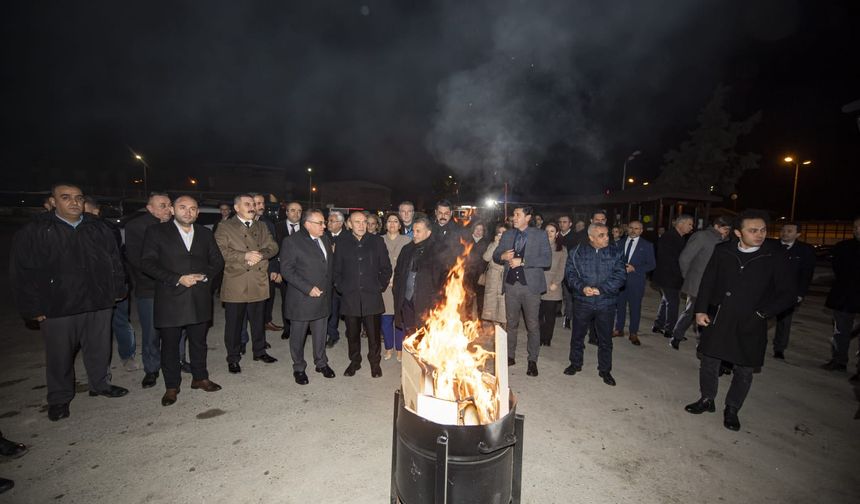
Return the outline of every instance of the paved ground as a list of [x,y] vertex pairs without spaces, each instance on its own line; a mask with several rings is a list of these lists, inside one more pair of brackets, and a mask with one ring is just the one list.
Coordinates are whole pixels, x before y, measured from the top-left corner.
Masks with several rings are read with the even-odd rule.
[[[0,461],[0,476],[15,479],[16,488],[0,496],[0,502],[41,503],[211,503],[215,502],[268,503],[387,503],[389,485],[392,395],[399,382],[397,362],[383,362],[384,377],[371,380],[367,365],[353,378],[340,376],[348,361],[343,342],[329,352],[338,377],[329,381],[312,372],[310,386],[298,387],[292,380],[287,344],[271,332],[272,354],[282,360],[271,366],[245,359],[241,376],[227,374],[222,340],[223,312],[219,309],[209,338],[211,378],[225,388],[213,394],[190,390],[187,380],[175,406],[161,407],[162,381],[154,389],[142,390],[139,385],[143,373],[113,369],[114,383],[131,389],[130,395],[120,399],[90,398],[83,383],[71,407],[71,418],[53,424],[46,417],[43,347],[38,332],[26,330],[11,309],[6,278],[0,286],[0,427],[9,438],[30,444],[30,452],[21,459]],[[860,420],[855,420],[860,392],[851,388],[845,373],[830,374],[816,368],[828,358],[829,315],[819,294],[801,308],[785,363],[768,358],[740,415],[743,426],[739,433],[723,429],[721,413],[690,416],[682,407],[698,397],[697,362],[692,342],[673,352],[662,337],[646,335],[640,348],[616,338],[613,373],[619,385],[611,389],[597,378],[595,347],[587,346],[585,373],[572,377],[564,376],[569,338],[558,323],[554,345],[541,353],[539,378],[526,377],[521,363],[511,369],[510,386],[519,396],[518,412],[525,414],[523,497],[525,503],[674,503],[691,502],[860,503]],[[649,329],[657,299],[654,292],[648,292],[643,327]],[[724,377],[718,407],[729,382]],[[78,360],[78,379],[87,379]]]

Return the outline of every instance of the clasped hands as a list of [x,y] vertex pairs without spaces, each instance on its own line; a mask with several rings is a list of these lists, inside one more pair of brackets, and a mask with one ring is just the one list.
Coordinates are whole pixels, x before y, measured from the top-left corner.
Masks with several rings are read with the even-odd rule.
[[179,279],[179,284],[189,288],[200,282],[206,281],[206,275],[197,273],[182,275]]
[[522,258],[515,257],[515,252],[512,248],[502,253],[500,257],[503,261],[508,261],[511,268],[516,268],[522,266]]
[[248,266],[253,266],[260,262],[263,258],[262,254],[257,251],[249,251],[244,254],[244,260]]
[[586,286],[587,287],[583,288],[583,292],[587,297],[598,296],[600,295],[600,292],[598,288],[594,287]]

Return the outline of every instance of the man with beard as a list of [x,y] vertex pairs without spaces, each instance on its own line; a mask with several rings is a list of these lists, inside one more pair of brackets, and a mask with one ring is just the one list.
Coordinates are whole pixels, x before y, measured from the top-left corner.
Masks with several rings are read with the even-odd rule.
[[220,390],[220,386],[209,380],[206,358],[207,354],[206,338],[208,327],[212,319],[212,304],[211,279],[223,268],[224,262],[212,232],[204,226],[195,223],[198,216],[198,203],[192,196],[180,196],[173,202],[174,218],[172,222],[156,224],[147,229],[141,260],[144,272],[156,280],[154,304],[154,320],[161,339],[162,366],[166,391],[161,400],[163,407],[176,403],[181,383],[180,360],[180,339],[184,331],[189,345],[190,366],[192,374],[191,388],[212,392]]
[[432,225],[427,217],[420,217],[414,220],[413,231],[413,241],[403,247],[398,257],[394,273],[393,288],[395,320],[395,326],[402,329],[407,336],[423,326],[430,310],[439,302],[446,273],[435,256],[435,244],[431,237],[432,233]]
[[88,380],[89,395],[115,398],[124,396],[129,390],[111,384],[109,369],[111,353],[111,320],[114,303],[126,296],[125,273],[113,231],[94,215],[83,213],[84,197],[79,187],[72,184],[56,184],[51,191],[51,203],[55,210],[38,215],[14,235],[10,256],[10,281],[17,309],[24,319],[38,322],[45,342],[48,416],[52,422],[69,416],[69,404],[75,395],[75,357],[79,347],[82,351]]
[[[286,209],[286,219],[277,223],[275,227],[275,238],[279,247],[283,247],[284,239],[301,231],[301,223],[302,207],[300,203],[296,201],[292,201],[287,204]],[[284,287],[282,309],[284,324],[281,339],[287,340],[291,332],[290,327],[290,322],[286,315],[286,284],[282,279],[281,285]],[[281,261],[279,256],[278,261]]]
[[641,315],[641,306],[646,286],[646,274],[655,268],[656,262],[652,243],[641,237],[644,228],[640,221],[634,220],[627,225],[627,238],[619,241],[618,247],[622,254],[622,258],[625,263],[626,274],[625,288],[619,292],[617,300],[617,307],[613,337],[623,336],[627,307],[629,305],[630,316],[628,341],[637,346],[641,345],[638,335]]
[[463,253],[463,246],[460,239],[464,238],[463,228],[453,218],[453,205],[447,200],[441,200],[436,203],[435,212],[435,220],[432,231],[436,253],[442,267],[447,271],[453,266],[456,261],[457,257]]
[[762,213],[748,210],[739,214],[734,232],[739,241],[722,243],[717,245],[702,277],[695,306],[697,324],[702,327],[699,348],[701,355],[699,378],[701,399],[686,406],[685,410],[693,414],[714,412],[721,360],[733,364],[732,382],[726,397],[724,415],[724,427],[736,431],[740,429],[738,414],[750,389],[754,369],[763,365],[767,342],[767,319],[781,313],[796,301],[796,277],[792,273],[786,251],[776,243],[765,240],[767,233],[766,216]]

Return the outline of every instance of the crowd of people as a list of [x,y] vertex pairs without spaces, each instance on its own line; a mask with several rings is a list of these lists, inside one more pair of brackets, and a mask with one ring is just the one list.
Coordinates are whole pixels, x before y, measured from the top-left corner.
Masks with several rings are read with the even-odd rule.
[[[678,350],[692,327],[700,357],[700,398],[685,407],[692,414],[715,411],[718,376],[732,374],[724,412],[724,426],[739,430],[738,413],[766,353],[768,319],[777,320],[772,357],[784,360],[794,311],[807,295],[816,261],[812,247],[800,241],[797,223],[783,224],[779,240],[767,239],[767,215],[753,211],[741,212],[733,222],[721,216],[695,234],[693,216],[680,214],[654,244],[643,237],[644,224],[636,219],[609,228],[605,211],[594,212],[587,223],[563,214],[546,221],[528,205],[516,205],[505,222],[472,222],[466,227],[454,219],[452,203],[439,200],[430,216],[419,214],[408,200],[389,214],[327,212],[289,202],[284,219],[275,222],[266,215],[266,198],[260,194],[241,194],[221,206],[222,219],[211,230],[196,222],[200,210],[194,196],[152,193],[142,215],[129,221],[122,232],[98,217],[98,204],[72,183],[53,186],[49,210],[17,231],[11,250],[11,281],[17,308],[24,319],[38,323],[45,342],[48,416],[53,422],[68,417],[74,393],[74,359],[81,349],[90,395],[117,398],[129,391],[111,383],[112,333],[124,368],[137,370],[136,345],[129,320],[131,297],[141,326],[140,358],[144,373],[142,388],[154,387],[162,374],[165,391],[160,403],[167,407],[177,402],[184,371],[192,376],[190,388],[214,393],[222,388],[209,377],[206,339],[213,322],[213,300],[224,305],[224,341],[228,373],[239,374],[249,341],[253,360],[274,365],[266,332],[277,331],[288,341],[295,383],[309,384],[305,347],[310,335],[314,371],[326,379],[336,377],[326,354],[340,341],[339,322],[344,321],[349,366],[341,374],[352,377],[363,367],[362,340],[371,377],[382,377],[381,359],[401,358],[403,337],[422,327],[431,309],[443,300],[445,279],[458,256],[465,255],[463,316],[503,326],[508,334],[508,365],[515,366],[521,322],[525,333],[527,376],[537,376],[540,347],[553,345],[557,315],[563,316],[562,327],[571,331],[568,376],[583,372],[585,340],[597,346],[597,371],[604,384],[617,385],[612,373],[613,338],[626,337],[632,345],[640,346],[641,307],[649,280],[660,290],[660,304],[652,332],[666,336],[670,348]],[[835,312],[832,357],[825,369],[846,371],[855,315],[860,312],[860,221],[854,220],[854,236],[834,248],[834,284],[826,303]],[[274,317],[276,298],[280,297],[282,323]]]

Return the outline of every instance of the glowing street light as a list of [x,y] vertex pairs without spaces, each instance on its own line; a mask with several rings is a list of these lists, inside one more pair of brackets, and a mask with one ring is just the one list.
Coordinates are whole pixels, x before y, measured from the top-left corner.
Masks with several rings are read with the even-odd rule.
[[143,184],[144,182],[144,195],[148,197],[148,171],[149,167],[147,163],[144,159],[142,155],[133,151],[129,146],[129,150],[132,154],[134,159],[142,164],[144,171]]
[[196,178],[190,177],[189,178],[189,183],[192,185],[197,185],[198,182]]
[[635,182],[635,179],[631,177],[627,179],[627,183],[632,184]]
[[812,164],[812,160],[807,160],[800,162],[791,156],[787,156],[782,160],[786,163],[791,164],[793,163],[795,167],[794,183],[793,187],[792,202],[790,216],[790,221],[794,221],[795,216],[796,200],[797,188],[798,184],[799,168],[800,165],[808,166]]
[[641,184],[644,186],[648,186],[650,183],[649,181],[645,181]]
[[[625,186],[628,181],[626,174],[627,168],[627,164],[641,154],[641,150],[636,150],[631,153],[625,161],[623,166],[622,183],[621,190],[625,190]],[[628,182],[633,183],[632,178]]]

